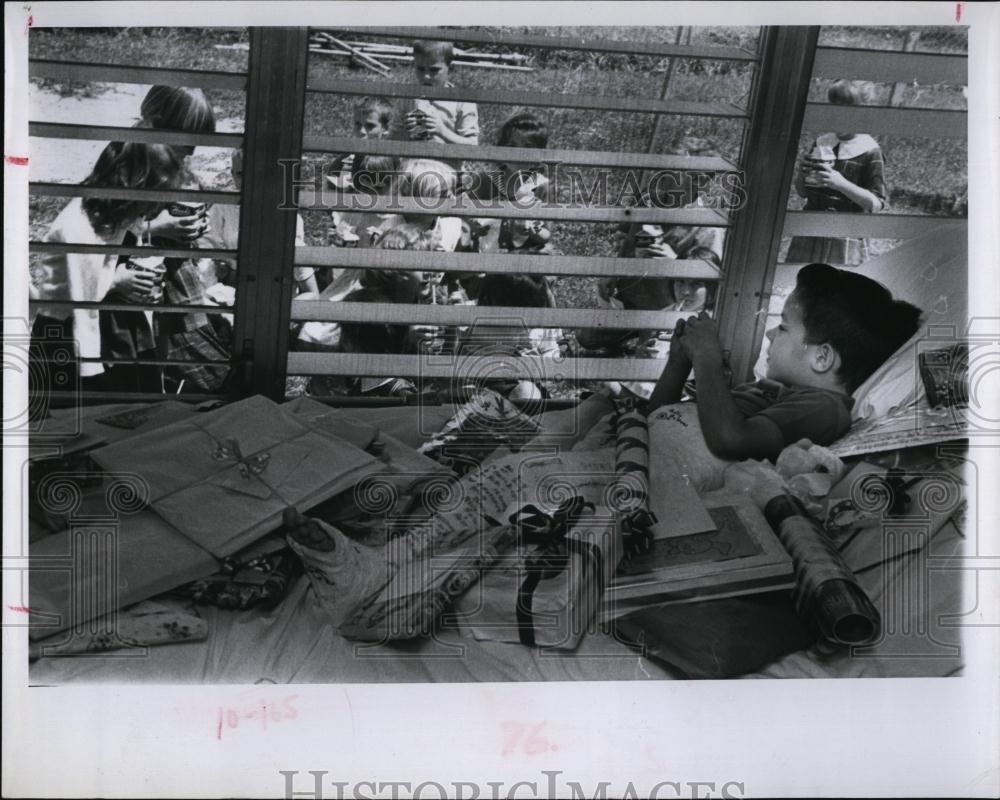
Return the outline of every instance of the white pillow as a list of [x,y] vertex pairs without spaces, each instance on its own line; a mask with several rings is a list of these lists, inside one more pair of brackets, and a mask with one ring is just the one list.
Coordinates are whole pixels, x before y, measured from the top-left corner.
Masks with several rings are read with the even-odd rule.
[[[883,255],[868,261],[858,267],[858,271],[886,285],[895,297],[912,303],[924,311],[921,329],[854,392],[853,419],[865,419],[887,416],[894,410],[925,401],[925,393],[918,367],[920,344],[950,328],[956,337],[965,335],[968,319],[968,253],[967,232],[963,226],[952,229],[933,229]],[[941,347],[947,346],[947,340],[942,340]]]

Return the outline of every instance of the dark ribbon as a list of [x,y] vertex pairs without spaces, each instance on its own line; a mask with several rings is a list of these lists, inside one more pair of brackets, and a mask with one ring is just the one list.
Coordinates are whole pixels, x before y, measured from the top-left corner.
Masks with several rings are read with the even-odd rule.
[[510,521],[517,529],[520,544],[536,546],[536,550],[526,558],[525,566],[526,576],[518,591],[516,614],[521,644],[533,647],[536,642],[532,609],[534,592],[541,581],[558,577],[567,567],[572,554],[582,555],[584,568],[591,564],[598,586],[603,586],[603,565],[600,550],[595,544],[568,537],[573,524],[587,513],[592,513],[595,507],[579,496],[574,496],[560,505],[551,515],[530,504],[511,516]]
[[646,508],[639,508],[623,517],[621,521],[623,545],[626,555],[632,556],[645,554],[652,550],[653,544],[652,526],[658,521],[656,515]]

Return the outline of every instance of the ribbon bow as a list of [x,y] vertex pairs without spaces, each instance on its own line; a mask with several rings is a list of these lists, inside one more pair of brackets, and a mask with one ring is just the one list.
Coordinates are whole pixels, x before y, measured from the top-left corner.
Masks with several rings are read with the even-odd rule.
[[627,558],[638,556],[651,552],[654,540],[651,528],[658,521],[656,516],[651,510],[640,508],[622,517],[621,524],[624,550]]
[[551,515],[531,504],[510,516],[510,522],[517,528],[520,542],[526,545],[534,545],[538,548],[526,559],[525,568],[526,576],[518,591],[516,614],[521,644],[536,646],[532,610],[534,592],[541,580],[554,578],[567,568],[571,552],[584,556],[584,563],[592,563],[597,571],[597,582],[601,585],[601,556],[596,546],[567,536],[574,522],[586,514],[594,512],[594,505],[576,495],[560,504]]
[[230,437],[216,443],[216,447],[212,454],[213,460],[224,461],[232,460],[236,462],[241,476],[246,480],[250,480],[251,474],[258,475],[266,468],[270,458],[270,453],[260,453],[249,458],[244,457],[236,440]]
[[570,522],[588,512],[593,512],[594,504],[586,502],[581,496],[574,496],[561,503],[553,513],[547,513],[534,505],[527,505],[510,516],[510,521],[518,530],[521,544],[539,546],[539,551],[549,552],[564,548],[566,535],[571,527]]

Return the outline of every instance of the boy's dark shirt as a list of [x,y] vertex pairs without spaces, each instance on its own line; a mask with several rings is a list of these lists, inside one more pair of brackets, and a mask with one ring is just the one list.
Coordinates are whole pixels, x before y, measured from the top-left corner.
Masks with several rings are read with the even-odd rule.
[[776,424],[781,432],[786,446],[806,438],[819,445],[830,445],[846,433],[850,429],[853,398],[840,392],[803,386],[787,386],[776,381],[766,379],[736,386],[730,393],[744,417],[764,416]]

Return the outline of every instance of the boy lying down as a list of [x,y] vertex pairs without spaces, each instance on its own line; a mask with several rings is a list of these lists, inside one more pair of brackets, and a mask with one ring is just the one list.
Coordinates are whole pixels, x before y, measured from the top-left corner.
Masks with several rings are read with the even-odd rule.
[[697,387],[696,413],[704,446],[719,460],[767,459],[773,461],[784,448],[806,438],[819,445],[830,445],[848,431],[851,423],[852,392],[918,330],[921,310],[903,300],[894,300],[888,289],[868,277],[815,262],[804,267],[797,274],[796,287],[785,302],[779,326],[768,331],[767,379],[729,388],[724,372],[722,351],[714,321],[704,313],[677,324],[668,360],[649,401],[651,427],[657,419],[674,419],[690,430],[690,421],[668,413],[653,414],[658,407],[679,402],[685,380],[693,368]]
[[[819,445],[829,445],[850,429],[851,393],[917,331],[921,311],[908,303],[894,299],[886,288],[867,277],[821,264],[811,264],[798,271],[796,288],[784,305],[781,323],[767,334],[770,342],[766,379],[730,389],[723,371],[723,358],[715,323],[702,313],[676,328],[667,364],[649,402],[648,426],[650,458],[669,453],[694,488],[703,493],[723,486],[726,468],[746,459],[775,460],[784,448],[806,438]],[[473,566],[449,572],[415,571],[413,565],[427,561],[434,549],[414,537],[397,537],[382,548],[363,547],[329,525],[308,518],[289,507],[284,520],[291,546],[302,559],[318,598],[344,636],[363,639],[386,637],[387,626],[395,627],[399,638],[408,638],[427,628],[433,616],[472,582],[502,548],[494,529],[482,525],[480,538],[474,529],[458,546],[472,548],[463,563]],[[613,409],[608,397],[596,394],[574,409],[552,413],[534,443],[583,450],[611,448],[608,465],[613,464],[614,439],[605,423]],[[697,383],[698,403],[679,404],[682,387],[693,367]],[[410,584],[398,583],[409,575]]]

